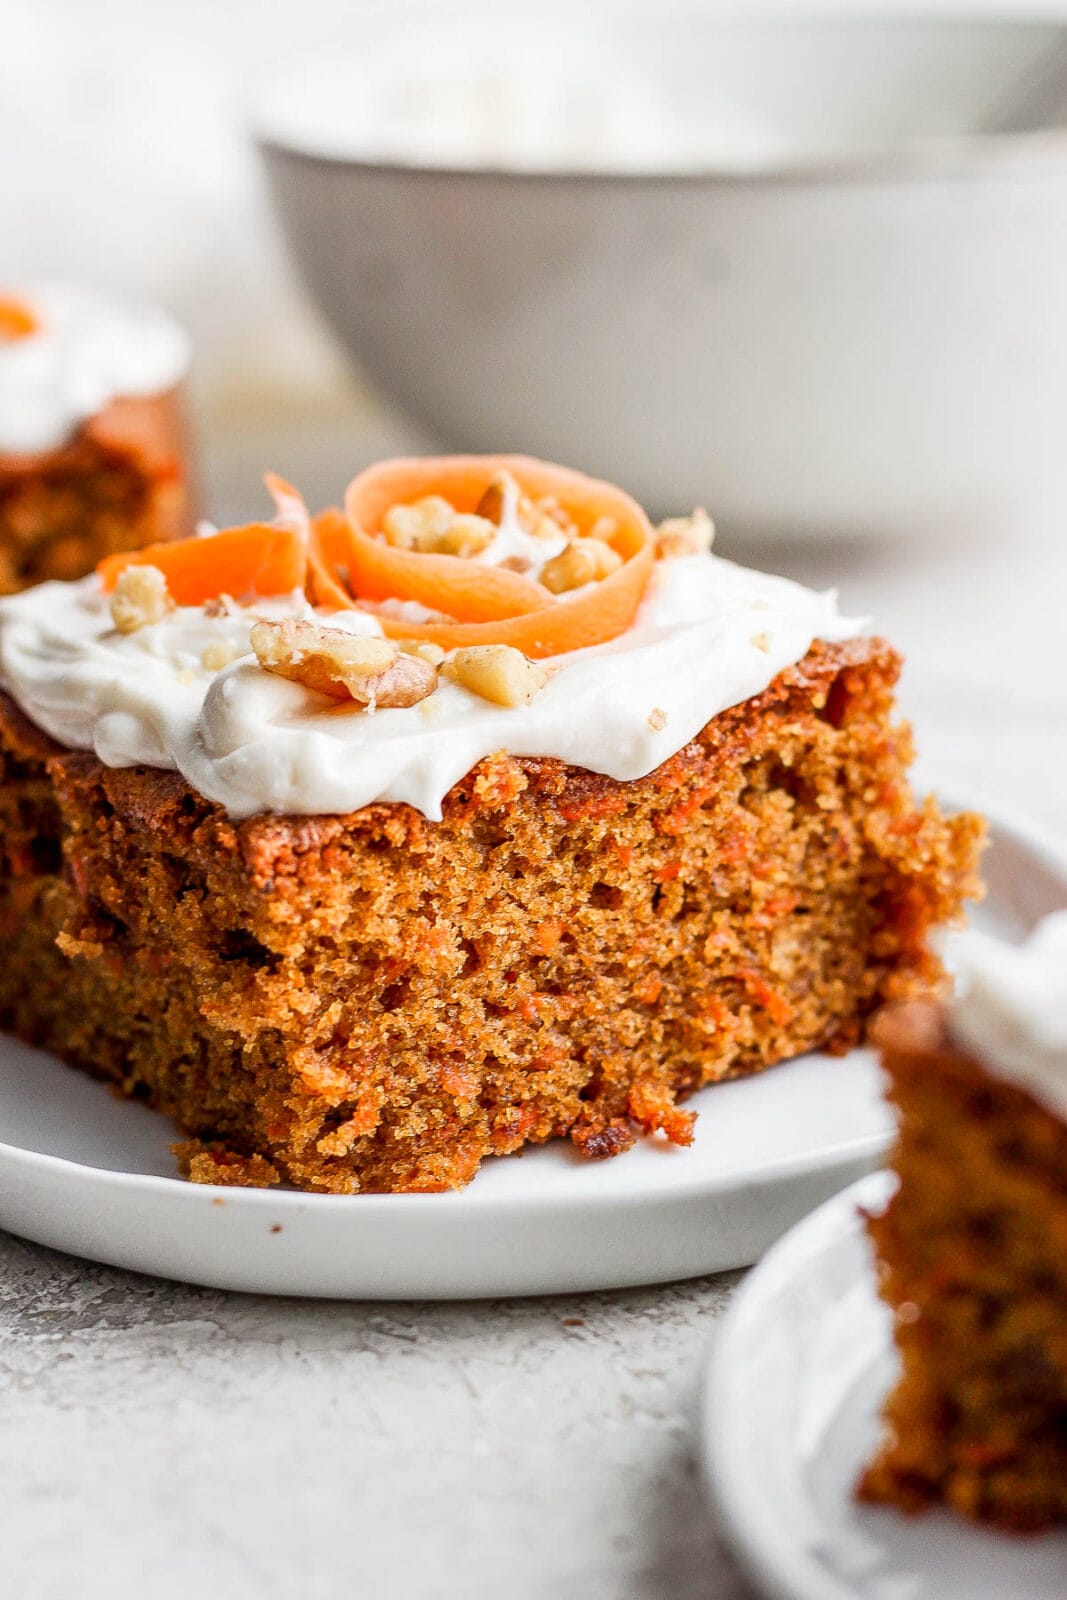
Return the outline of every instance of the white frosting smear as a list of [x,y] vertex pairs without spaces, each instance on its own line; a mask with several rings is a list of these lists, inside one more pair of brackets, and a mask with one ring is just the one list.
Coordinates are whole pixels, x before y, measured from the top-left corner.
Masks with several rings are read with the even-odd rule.
[[185,332],[162,310],[106,295],[84,286],[54,283],[42,285],[18,296],[39,319],[40,327],[24,337],[0,341],[0,453],[33,454],[61,447],[83,423],[117,398],[147,397],[167,392],[185,376],[190,362],[190,346]]
[[[109,766],[149,765],[179,771],[194,788],[238,818],[264,812],[322,814],[354,810],[375,801],[407,802],[431,819],[440,819],[443,796],[481,759],[496,752],[552,757],[623,780],[641,778],[692,740],[710,718],[764,690],[778,672],[802,659],[815,639],[838,641],[854,637],[864,624],[839,616],[835,593],[816,594],[786,579],[756,573],[705,553],[658,561],[634,623],[620,639],[555,658],[553,677],[529,705],[497,707],[448,680],[418,706],[369,712],[349,709],[259,668],[249,648],[249,631],[256,618],[316,616],[300,594],[212,618],[201,608],[179,608],[164,620],[124,636],[113,630],[107,601],[95,577],[73,584],[50,582],[0,602],[0,682],[34,722],[66,746],[93,750]],[[381,633],[376,617],[355,611],[317,614],[320,621],[364,634]],[[218,671],[218,646],[235,658]]]
[[1067,914],[1066,910],[1045,917],[1022,946],[1014,946],[973,931],[954,944],[953,955],[959,976],[959,991],[950,1013],[949,1028],[954,1041],[1000,1076],[1014,1081],[1059,1115],[1067,1118]]

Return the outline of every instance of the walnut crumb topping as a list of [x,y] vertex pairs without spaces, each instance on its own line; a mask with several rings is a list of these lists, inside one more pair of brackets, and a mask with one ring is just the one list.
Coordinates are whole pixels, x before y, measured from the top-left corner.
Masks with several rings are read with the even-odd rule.
[[338,700],[349,699],[368,709],[412,706],[432,695],[437,685],[437,669],[427,661],[400,651],[393,643],[383,638],[359,636],[310,621],[259,621],[251,630],[251,645],[262,668]]
[[486,518],[497,527],[513,519],[525,533],[536,538],[558,540],[562,534],[572,537],[576,536],[577,530],[573,522],[554,497],[543,497],[534,501],[524,494],[512,474],[503,469],[489,484],[476,508],[477,514]]
[[662,708],[656,707],[649,714],[647,721],[650,728],[654,731],[661,731],[666,727],[668,720],[668,715]]
[[411,640],[398,640],[394,641],[396,648],[405,655],[409,655],[419,659],[436,668],[444,661],[446,654],[444,648],[431,641],[415,639]]
[[519,519],[529,532],[537,537],[558,538],[561,532],[569,537],[577,536],[577,526],[555,496],[543,496],[532,502],[524,495],[519,504]]
[[771,643],[770,634],[765,631],[761,631],[751,637],[750,642],[754,647],[765,653],[769,652]]
[[590,583],[600,581],[622,566],[622,558],[604,539],[588,536],[572,540],[560,554],[545,564],[540,574],[540,582],[554,594],[565,593]]
[[442,675],[484,699],[504,707],[515,707],[530,702],[548,680],[551,671],[542,663],[530,660],[520,651],[509,645],[481,645],[454,650],[446,659],[441,668]]
[[502,470],[491,482],[483,494],[476,508],[476,513],[498,527],[504,522],[509,512],[517,508],[521,494],[518,484],[511,474]]
[[161,621],[176,608],[168,590],[166,578],[162,570],[150,565],[131,565],[120,574],[111,598],[110,607],[112,620],[118,632],[129,635],[145,626]]
[[656,530],[656,558],[667,559],[678,556],[705,553],[711,549],[714,539],[714,524],[703,507],[697,507],[689,516],[669,518],[660,523]]
[[398,548],[426,553],[445,554],[467,557],[479,554],[487,548],[495,536],[496,527],[488,517],[474,513],[460,513],[442,496],[430,496],[410,505],[397,505],[390,508],[383,518],[383,531],[388,542]]
[[[388,543],[403,550],[470,557],[483,554],[504,524],[513,522],[529,536],[557,541],[562,537],[576,538],[579,530],[567,513],[552,496],[531,501],[510,473],[502,469],[489,483],[473,511],[460,511],[441,495],[429,495],[409,504],[392,505],[382,518],[382,534]],[[614,519],[604,518],[591,532],[606,540],[615,533]]]
[[388,510],[383,519],[382,530],[388,543],[402,549],[423,549],[431,545],[433,540],[448,528],[455,514],[452,505],[441,496],[427,496],[410,505],[398,504]]
[[202,653],[201,660],[204,669],[211,672],[218,672],[245,653],[237,646],[227,641],[217,641],[207,646]]

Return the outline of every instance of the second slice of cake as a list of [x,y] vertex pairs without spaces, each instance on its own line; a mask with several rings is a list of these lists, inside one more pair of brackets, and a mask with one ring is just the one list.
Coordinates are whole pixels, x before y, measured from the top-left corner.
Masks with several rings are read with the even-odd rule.
[[1037,1530],[1067,1518],[1067,915],[1067,910],[1046,920],[1022,948],[968,935],[962,994],[949,1006],[929,1000],[896,1008],[879,1021],[878,1033],[901,1130],[893,1162],[900,1184],[884,1215],[870,1219],[883,1297],[894,1310],[902,1372],[885,1408],[885,1438],[863,1479],[862,1494],[912,1512],[940,1503],[975,1519],[1019,1531]]
[[184,331],[164,311],[72,283],[45,283],[17,296],[0,292],[0,595],[46,579],[79,579],[106,555],[193,532],[193,512],[184,388],[190,365],[190,346]]

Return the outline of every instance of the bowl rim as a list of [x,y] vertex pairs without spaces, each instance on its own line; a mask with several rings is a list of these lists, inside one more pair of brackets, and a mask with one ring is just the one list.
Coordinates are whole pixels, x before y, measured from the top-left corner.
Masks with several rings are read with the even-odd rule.
[[[283,79],[277,64],[261,62],[245,101],[245,126],[263,156],[284,155],[327,170],[348,169],[364,175],[443,179],[479,183],[498,181],[563,188],[571,182],[608,188],[666,186],[684,190],[707,185],[739,190],[824,183],[942,181],[1054,172],[1067,167],[1067,122],[952,134],[894,138],[859,149],[842,147],[747,164],[664,165],[641,169],[590,164],[558,165],[438,161],[357,153],[315,145],[277,125],[271,99]],[[699,11],[702,24],[726,32],[772,31],[799,34],[812,27],[861,34],[871,28],[916,29],[965,34],[976,29],[1014,34],[1042,31],[1060,36],[1055,51],[1067,51],[1067,4],[1062,0],[1024,0],[1020,15],[1004,10],[1004,0],[968,0],[939,14],[913,0],[872,0],[871,5],[837,7],[831,0],[809,0],[810,9],[779,11],[772,0],[749,11],[728,0],[720,12]],[[331,59],[322,39],[299,52],[303,63],[312,70]],[[615,20],[655,16],[644,0],[625,0]],[[420,24],[431,37],[440,19],[424,15]],[[678,0],[677,13],[682,20],[691,14],[685,0]],[[469,0],[472,16],[478,15],[487,0]],[[603,11],[597,0],[587,0],[594,16]]]
[[473,184],[501,183],[562,188],[574,184],[612,188],[671,188],[681,190],[714,187],[743,190],[823,184],[968,181],[1067,172],[1067,125],[1030,131],[967,135],[943,140],[931,138],[862,152],[841,152],[747,168],[709,166],[695,169],[624,170],[579,166],[559,168],[426,162],[369,158],[308,148],[253,123],[252,134],[256,147],[267,160],[279,157],[330,171],[347,170],[359,175],[418,180],[436,179]]

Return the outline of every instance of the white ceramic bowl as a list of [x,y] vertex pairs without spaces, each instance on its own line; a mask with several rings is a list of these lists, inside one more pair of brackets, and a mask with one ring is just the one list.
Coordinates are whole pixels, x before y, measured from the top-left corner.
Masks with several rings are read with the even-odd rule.
[[523,449],[618,479],[657,512],[706,502],[729,532],[767,537],[1005,531],[1023,518],[1067,516],[1067,132],[1018,132],[1065,30],[1045,23],[739,23],[692,16],[627,22],[560,36],[547,18],[523,41],[484,22],[458,35],[403,33],[404,78],[392,44],[304,63],[259,97],[258,132],[276,208],[303,280],[344,345],[376,384],[449,446]]

